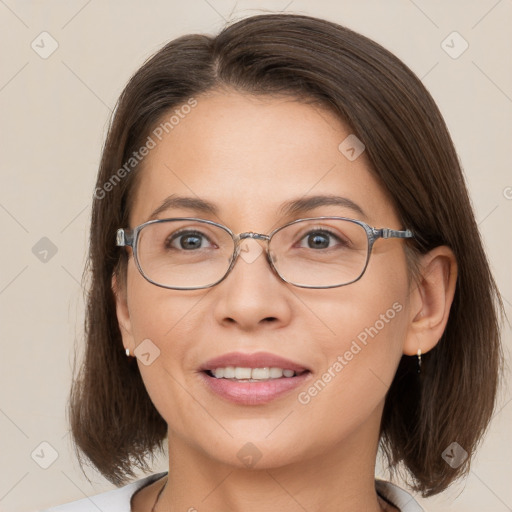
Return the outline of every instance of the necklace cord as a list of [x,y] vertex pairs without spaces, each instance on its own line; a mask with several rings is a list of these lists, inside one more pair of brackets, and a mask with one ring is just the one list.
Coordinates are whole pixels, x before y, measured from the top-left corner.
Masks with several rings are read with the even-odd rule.
[[165,488],[166,488],[168,481],[168,477],[165,483],[160,490],[158,494],[151,510],[151,512],[156,512],[156,507]]

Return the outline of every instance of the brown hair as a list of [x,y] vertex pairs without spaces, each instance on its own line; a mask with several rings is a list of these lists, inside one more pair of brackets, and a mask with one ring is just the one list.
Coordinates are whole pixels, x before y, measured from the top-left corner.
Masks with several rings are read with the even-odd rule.
[[[116,228],[128,226],[130,196],[134,191],[137,165],[123,173],[118,172],[141,146],[162,117],[189,100],[213,89],[224,87],[253,94],[284,94],[319,102],[335,113],[366,146],[366,153],[375,174],[390,197],[404,226],[417,235],[406,243],[409,251],[419,255],[443,244],[453,249],[458,265],[458,281],[446,330],[435,348],[423,356],[422,374],[418,378],[413,357],[403,356],[386,398],[381,427],[381,446],[392,471],[402,467],[409,471],[411,487],[426,496],[441,492],[455,479],[467,473],[471,457],[492,416],[502,359],[499,337],[502,303],[486,259],[458,159],[441,114],[420,80],[395,56],[371,40],[335,23],[303,15],[273,14],[248,17],[223,29],[217,36],[187,35],[169,42],[134,74],[119,98],[104,146],[93,203],[88,272],[92,278],[87,299],[85,359],[73,384],[70,397],[70,423],[80,462],[82,452],[106,478],[118,486],[134,475],[133,467],[149,470],[146,458],[162,448],[168,427],[149,398],[135,361],[125,357],[110,280],[115,271],[121,280],[126,269],[126,254],[115,245]],[[440,455],[454,440],[471,455],[462,466],[452,469]]]

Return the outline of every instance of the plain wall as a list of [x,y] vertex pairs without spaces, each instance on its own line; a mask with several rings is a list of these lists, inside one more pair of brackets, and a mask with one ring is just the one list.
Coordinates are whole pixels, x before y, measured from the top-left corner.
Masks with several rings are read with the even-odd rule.
[[[332,20],[369,36],[396,54],[420,77],[437,102],[447,122],[463,166],[483,239],[510,317],[512,300],[511,259],[512,177],[511,173],[512,79],[510,52],[512,45],[512,4],[509,0],[453,1],[326,1],[263,1],[191,0],[187,2],[151,1],[108,1],[32,2],[8,0],[0,3],[1,66],[0,71],[0,212],[1,234],[0,299],[1,316],[0,399],[0,510],[28,511],[77,499],[114,487],[101,476],[90,469],[91,485],[80,471],[68,433],[66,409],[76,339],[80,347],[83,319],[83,291],[80,283],[85,260],[93,189],[101,150],[111,109],[131,74],[164,43],[184,33],[216,33],[228,19],[254,14],[263,9],[309,14]],[[504,511],[512,509],[512,453],[511,442],[512,406],[510,388],[503,388],[497,413],[467,479],[436,498],[418,501],[429,511],[477,512],[481,510]],[[51,458],[51,449],[41,442],[49,443],[57,453],[57,458],[47,470],[35,462],[37,452]],[[452,57],[442,48],[442,42],[456,30],[470,46],[456,59],[464,41],[453,34],[448,40]],[[52,49],[49,37],[39,35],[45,30],[58,42],[58,49],[45,60],[39,55]],[[505,353],[509,356],[511,345],[510,327],[504,327]],[[167,462],[159,459],[153,471],[167,470]]]

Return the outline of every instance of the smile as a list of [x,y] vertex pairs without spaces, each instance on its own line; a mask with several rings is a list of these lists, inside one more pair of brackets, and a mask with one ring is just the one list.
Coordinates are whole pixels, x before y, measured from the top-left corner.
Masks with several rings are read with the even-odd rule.
[[237,352],[222,355],[204,363],[200,369],[199,375],[209,392],[229,402],[241,405],[256,405],[265,404],[289,394],[293,390],[300,386],[313,375],[310,370],[301,364],[274,354],[260,352],[251,354]]
[[222,378],[246,382],[256,382],[284,378],[290,378],[295,376],[298,374],[294,370],[275,367],[252,368],[227,366],[218,368],[210,372],[212,376],[218,379]]

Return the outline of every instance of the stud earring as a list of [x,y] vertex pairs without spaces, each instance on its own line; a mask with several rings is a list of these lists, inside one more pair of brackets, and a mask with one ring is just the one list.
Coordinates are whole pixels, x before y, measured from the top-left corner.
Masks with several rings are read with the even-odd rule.
[[126,348],[125,352],[127,357],[130,357],[130,352],[129,348]]
[[418,349],[417,356],[417,372],[418,374],[421,373],[421,363],[422,365],[421,356],[421,349]]

